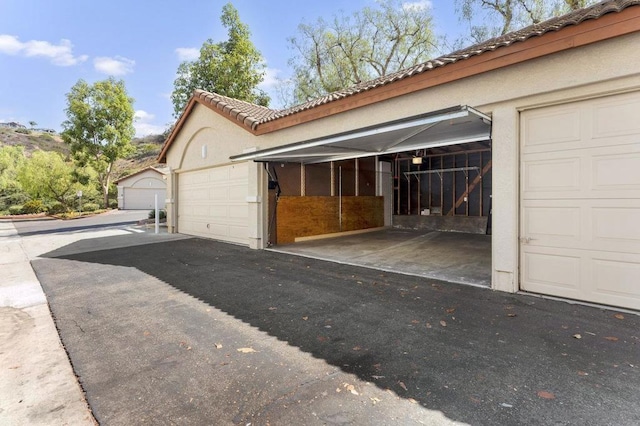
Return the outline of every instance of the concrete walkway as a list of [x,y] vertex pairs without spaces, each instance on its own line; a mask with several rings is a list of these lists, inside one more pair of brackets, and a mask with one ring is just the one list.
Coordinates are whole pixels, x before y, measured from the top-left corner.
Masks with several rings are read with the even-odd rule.
[[0,424],[15,425],[95,425],[94,419],[74,374],[53,322],[45,296],[16,230],[11,221],[0,220],[0,367],[2,372],[0,382]]

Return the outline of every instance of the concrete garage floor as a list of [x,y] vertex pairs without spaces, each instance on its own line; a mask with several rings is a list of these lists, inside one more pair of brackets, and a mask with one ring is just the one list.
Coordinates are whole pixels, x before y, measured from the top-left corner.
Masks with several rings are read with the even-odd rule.
[[300,242],[292,244],[275,246],[269,250],[358,266],[452,282],[486,287],[490,287],[491,271],[491,236],[474,234],[386,228],[386,229],[352,235]]

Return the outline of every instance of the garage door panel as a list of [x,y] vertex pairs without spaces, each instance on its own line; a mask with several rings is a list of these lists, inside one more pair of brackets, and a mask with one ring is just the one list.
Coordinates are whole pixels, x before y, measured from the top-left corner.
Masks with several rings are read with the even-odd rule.
[[132,187],[123,189],[123,209],[128,210],[150,210],[155,208],[155,196],[158,195],[158,207],[163,210],[165,206],[166,190],[157,188],[136,188]]
[[627,256],[627,260],[619,258],[617,255],[616,258],[594,258],[592,264],[593,287],[592,292],[608,300],[610,304],[618,304],[617,299],[630,299],[640,303],[640,282],[638,278],[640,275],[640,259]]
[[[580,110],[576,107],[568,107],[564,106],[545,111],[538,111],[530,113],[523,120],[522,126],[526,137],[523,145],[524,149],[535,151],[536,147],[544,150],[557,149],[561,145],[563,150],[568,146],[579,144],[581,139],[580,135],[581,131],[580,126]],[[548,132],[550,127],[558,130],[552,133]]]
[[640,120],[638,120],[638,113],[640,110],[640,98],[634,93],[625,95],[621,95],[612,100],[602,100],[594,102],[594,106],[592,112],[593,134],[593,139],[610,139],[614,137],[628,135],[635,135],[640,133]]
[[560,249],[548,250],[538,250],[533,248],[525,253],[523,268],[524,276],[534,291],[545,292],[550,287],[557,287],[562,288],[565,296],[570,292],[575,296],[575,293],[579,291],[581,278],[581,257],[573,254],[569,251]]
[[[602,154],[594,155],[592,162],[592,189],[597,190],[609,191],[632,190],[640,190],[640,152],[634,153],[629,153],[627,148],[626,152],[618,154]],[[638,150],[640,150],[640,141],[639,139]]]
[[223,202],[228,200],[229,198],[229,188],[227,187],[214,187],[209,190],[209,198],[212,200],[223,201]]
[[244,223],[246,221],[244,220],[248,218],[248,210],[246,206],[247,205],[230,205],[229,208],[229,217],[232,218],[236,218],[236,220],[240,220]]
[[[640,91],[574,103],[569,106],[555,106],[522,113],[521,138],[521,266],[520,285],[523,290],[635,309],[640,309],[640,159]],[[569,130],[563,128],[563,120],[568,120]],[[579,134],[579,141],[572,140],[570,136]]]
[[178,198],[178,232],[182,233],[244,244],[248,244],[248,205],[246,201],[246,196],[248,185],[248,167],[245,163],[215,168],[181,173],[178,178],[179,193]]
[[538,240],[544,238],[562,239],[562,244],[567,244],[571,240],[578,241],[581,234],[581,211],[579,207],[532,207],[524,207],[525,227],[525,234],[531,238]]
[[598,207],[591,209],[591,213],[593,226],[593,241],[595,245],[605,249],[610,245],[614,245],[619,250],[630,251],[640,253],[640,207]]
[[523,177],[524,181],[524,186],[527,196],[534,196],[536,192],[561,191],[580,191],[581,171],[581,166],[580,159],[576,157],[572,157],[559,159],[551,157],[546,159],[538,157],[524,163]]

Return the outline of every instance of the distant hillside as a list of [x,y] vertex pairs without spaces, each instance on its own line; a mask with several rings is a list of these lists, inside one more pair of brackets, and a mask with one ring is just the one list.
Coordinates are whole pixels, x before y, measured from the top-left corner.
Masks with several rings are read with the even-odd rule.
[[[25,129],[17,129],[0,127],[0,147],[7,145],[12,146],[21,146],[25,148],[25,152],[29,157],[35,150],[52,151],[58,152],[64,155],[69,155],[69,147],[65,144],[60,136],[56,134]],[[163,135],[151,135],[141,138],[136,138],[131,142],[136,151],[126,159],[118,160],[114,166],[113,176],[114,180],[119,178],[157,164],[157,157],[164,141]]]
[[141,138],[135,138],[131,143],[135,147],[136,151],[126,159],[118,160],[114,166],[114,172],[113,174],[114,180],[119,178],[136,172],[147,167],[157,165],[157,159],[164,141],[164,135],[151,135]]
[[14,146],[23,146],[26,153],[29,157],[35,150],[54,151],[66,155],[70,152],[68,146],[64,143],[59,135],[25,129],[17,129],[0,127],[0,147],[5,145]]

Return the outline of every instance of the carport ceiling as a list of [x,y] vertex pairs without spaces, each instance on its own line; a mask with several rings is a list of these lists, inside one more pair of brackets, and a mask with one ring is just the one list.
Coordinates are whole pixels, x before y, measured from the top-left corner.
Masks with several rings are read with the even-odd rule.
[[243,154],[230,157],[232,161],[252,160],[266,162],[292,162],[309,164],[388,154],[473,142],[489,140],[491,135],[491,118],[468,106],[458,106],[427,114],[325,137]]

